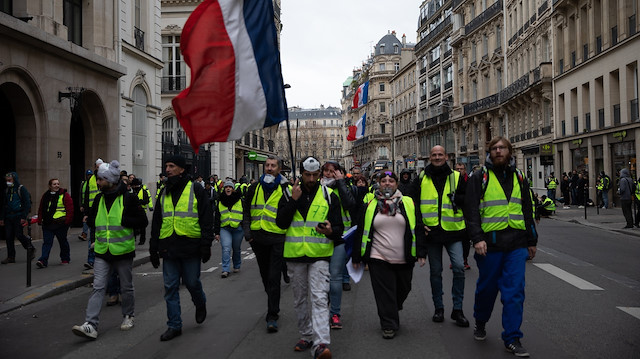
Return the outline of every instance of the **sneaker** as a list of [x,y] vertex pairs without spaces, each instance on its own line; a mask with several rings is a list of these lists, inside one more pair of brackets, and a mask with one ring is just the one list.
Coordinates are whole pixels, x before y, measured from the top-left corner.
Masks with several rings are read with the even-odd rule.
[[483,323],[476,322],[474,330],[474,339],[480,341],[482,341],[486,339],[486,335],[485,324]]
[[351,290],[351,286],[350,283],[343,283],[342,286],[343,291],[349,291]]
[[469,265],[467,260],[464,260],[464,269],[467,270],[471,270],[471,266]]
[[233,273],[237,273],[240,272],[240,268],[234,268],[233,271]]
[[314,352],[314,359],[331,359],[332,355],[327,345],[325,344],[319,344],[316,348]]
[[295,344],[294,351],[296,351],[300,352],[305,351],[309,349],[313,346],[313,341],[309,341],[302,339]]
[[64,261],[61,261],[61,265],[68,265],[70,262],[66,260],[62,260]]
[[0,263],[3,264],[15,263],[15,258],[9,257],[5,258],[7,259],[1,261]]
[[583,209],[586,208],[582,205],[578,206],[579,209]]
[[341,317],[337,314],[335,314],[331,317],[330,322],[330,328],[333,329],[342,329],[342,324],[340,318]]
[[83,337],[94,340],[97,339],[98,333],[97,331],[91,323],[85,322],[84,324],[80,326],[76,325],[72,327],[72,332],[76,335],[82,337]]
[[121,325],[120,328],[122,331],[126,331],[131,329],[134,325],[134,318],[133,316],[125,315],[125,316]]
[[563,209],[569,209],[572,207],[568,206],[564,206]]
[[229,272],[222,272],[221,274],[221,278],[227,278],[229,276]]
[[84,264],[84,268],[87,269],[93,269],[93,263],[90,263],[88,262]]
[[382,335],[384,339],[392,339],[395,337],[396,331],[391,329],[383,329],[382,331]]
[[36,262],[36,266],[39,268],[43,268],[47,267],[46,263],[45,265],[43,261],[39,260]]
[[286,284],[289,284],[291,280],[290,279],[289,275],[286,273],[283,274],[283,279]]
[[520,339],[515,339],[512,343],[508,344],[505,345],[506,349],[513,354],[518,357],[529,357],[530,355],[527,351],[521,344],[519,340]]
[[85,233],[80,233],[82,234],[78,235],[78,239],[82,241],[86,241],[87,239],[87,234]]
[[277,322],[276,320],[271,320],[267,322],[267,331],[270,333],[274,333],[278,331],[278,327]]

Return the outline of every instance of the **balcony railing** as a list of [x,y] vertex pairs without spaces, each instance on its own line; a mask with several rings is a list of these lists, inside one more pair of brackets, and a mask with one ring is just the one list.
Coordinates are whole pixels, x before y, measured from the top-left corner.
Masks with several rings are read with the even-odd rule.
[[500,95],[499,93],[484,98],[471,103],[464,106],[464,114],[466,115],[471,114],[498,106],[500,103]]
[[437,25],[435,29],[434,29],[422,39],[418,43],[415,47],[415,52],[417,52],[424,46],[431,41],[442,32],[445,28],[447,26],[451,24],[451,16],[447,16],[439,25]]
[[420,75],[425,74],[427,69],[426,67],[422,67],[421,69],[420,67]]
[[473,19],[467,24],[465,26],[465,33],[468,35],[479,27],[487,21],[491,19],[496,15],[502,11],[502,0],[499,0],[496,2],[479,15]]
[[548,1],[544,1],[542,5],[539,7],[538,12],[538,16],[539,16],[545,11],[548,9]]
[[452,10],[456,11],[455,10],[456,8],[462,4],[465,0],[453,0],[452,5]]
[[186,86],[186,76],[169,76],[167,77],[162,77],[162,86],[161,90],[163,93],[168,92],[175,92],[183,90]]
[[439,86],[438,88],[436,88],[431,91],[430,92],[430,97],[432,97],[440,93],[441,89]]
[[546,126],[542,128],[542,135],[545,135],[551,133],[551,126]]
[[144,51],[144,38],[145,32],[140,29],[136,27],[134,27],[134,31],[135,47],[142,51]]
[[499,93],[500,97],[500,103],[503,103],[514,97],[526,89],[529,85],[529,74],[525,74],[520,78],[510,85],[504,89]]
[[438,58],[433,60],[432,60],[430,64],[429,65],[429,69],[433,68],[435,66],[440,63],[440,58]]
[[445,59],[451,56],[452,54],[452,49],[448,49],[450,50],[445,51],[442,58]]
[[423,94],[420,98],[421,101],[426,101],[427,98],[426,93],[424,96]]
[[449,81],[444,84],[444,89],[447,90],[451,88],[452,86],[452,81]]

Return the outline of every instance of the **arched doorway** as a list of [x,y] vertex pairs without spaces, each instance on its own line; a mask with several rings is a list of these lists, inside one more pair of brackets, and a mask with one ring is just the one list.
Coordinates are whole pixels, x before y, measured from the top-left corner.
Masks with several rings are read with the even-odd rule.
[[0,151],[3,155],[0,158],[0,174],[5,174],[5,173],[16,169],[16,130],[14,114],[8,97],[0,90],[0,111],[1,115],[0,125],[3,129],[0,133]]
[[[83,213],[79,212],[81,195],[81,184],[85,177],[86,169],[93,169],[93,165],[87,168],[83,165],[87,162],[85,156],[85,133],[80,109],[79,107],[74,110],[71,116],[69,136],[70,139],[69,144],[70,154],[69,158],[70,178],[70,189],[75,208],[73,226],[81,226]],[[82,104],[78,102],[78,106]]]

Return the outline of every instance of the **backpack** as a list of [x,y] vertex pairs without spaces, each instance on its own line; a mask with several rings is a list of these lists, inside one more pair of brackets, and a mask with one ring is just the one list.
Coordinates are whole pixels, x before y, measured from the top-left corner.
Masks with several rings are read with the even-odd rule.
[[[22,206],[22,196],[23,198],[22,190],[24,189],[26,193],[25,196],[27,200],[26,207],[27,205],[27,216],[31,211],[32,203],[31,199],[30,194],[22,184],[21,183],[18,187],[17,191],[18,197],[19,197],[21,206]],[[7,187],[6,192],[8,195],[9,187],[8,189]]]
[[612,188],[610,176],[606,175],[604,177],[604,190],[608,190]]

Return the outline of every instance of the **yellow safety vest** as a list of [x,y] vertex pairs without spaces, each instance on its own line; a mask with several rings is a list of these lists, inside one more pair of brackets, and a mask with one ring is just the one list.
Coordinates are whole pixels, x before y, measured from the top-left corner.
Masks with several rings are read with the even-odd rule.
[[[377,205],[378,200],[374,198],[368,205],[366,209],[361,246],[361,256],[365,255],[367,245],[371,241],[370,236],[374,215]],[[415,208],[413,201],[410,197],[403,196],[401,200],[404,206],[412,235],[412,243],[411,252],[412,256],[416,257],[416,240],[415,229],[416,225]]]
[[550,211],[554,211],[556,210],[556,206],[554,202],[554,201],[547,197],[543,203],[542,202],[543,206],[547,203],[549,203],[551,204],[545,207],[545,208]]
[[199,224],[198,207],[198,202],[194,192],[193,183],[188,181],[175,207],[170,193],[163,191],[161,199],[162,217],[163,218],[159,238],[162,239],[170,237],[175,232],[177,235],[192,238],[201,238],[201,229]]
[[284,258],[297,258],[306,256],[315,258],[322,257],[330,257],[333,253],[333,241],[328,238],[323,234],[317,232],[315,228],[318,224],[324,222],[328,217],[329,209],[329,205],[324,195],[324,189],[320,185],[309,208],[306,220],[297,209],[294,215],[293,220],[286,232],[286,237],[284,245]]
[[508,202],[502,187],[492,169],[487,171],[489,178],[484,196],[480,201],[480,205],[481,227],[485,233],[502,230],[508,227],[521,230],[526,229],[522,205],[522,195],[519,182],[516,173],[513,174],[513,187],[510,199]]
[[[344,227],[344,229],[343,233],[346,233],[351,227],[352,222],[351,219],[349,212],[344,209],[344,208],[341,201],[341,207],[340,205],[341,210],[341,214]],[[331,191],[340,199],[339,192],[337,188],[336,188]]]
[[550,178],[547,188],[551,190],[556,189],[557,187],[557,179],[555,177],[551,177],[553,178]]
[[[453,209],[453,204],[448,194],[455,192],[460,177],[460,173],[454,170],[445,182],[445,186],[443,190],[442,203],[439,203],[440,198],[433,182],[429,176],[423,176],[421,183],[420,196],[420,211],[422,216],[422,220],[425,225],[432,227],[436,226],[440,224],[443,230],[448,231],[459,231],[466,228],[462,210],[458,209],[455,213]],[[453,178],[454,183],[451,184]]]
[[230,209],[222,204],[222,202],[218,202],[218,207],[220,215],[221,227],[229,226],[232,228],[238,228],[242,221],[243,215],[242,201],[239,199]]
[[132,228],[123,227],[121,223],[124,209],[123,200],[124,195],[120,194],[116,199],[112,205],[110,210],[107,210],[104,197],[105,196],[101,196],[95,221],[95,235],[96,239],[94,251],[99,254],[104,254],[108,251],[114,255],[121,255],[135,251],[135,241],[134,232]]
[[279,228],[276,223],[277,206],[283,194],[282,186],[278,185],[276,189],[274,190],[265,203],[262,191],[262,185],[258,184],[256,187],[250,208],[251,218],[251,230],[264,230],[268,232],[279,234],[285,234],[288,230]]
[[63,193],[59,193],[55,212],[53,215],[53,219],[56,219],[61,218],[66,216],[66,208],[64,205],[63,199],[64,195]]
[[88,181],[89,189],[89,202],[88,207],[92,207],[94,200],[96,196],[99,192],[99,189],[97,185],[96,178],[96,174],[92,175]]
[[[148,188],[144,185],[143,184],[138,192],[137,197],[139,198],[142,208],[145,209],[145,213],[149,205],[150,201],[151,203],[151,197]],[[142,203],[144,202],[144,192],[146,191],[148,197],[148,201],[146,203]]]

